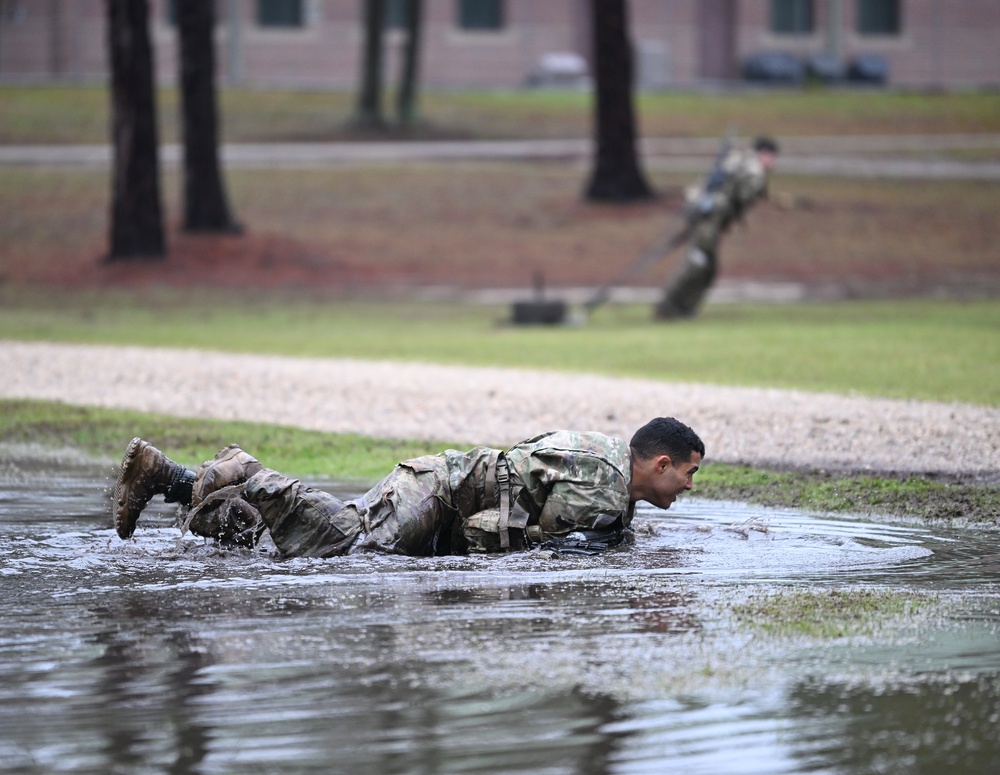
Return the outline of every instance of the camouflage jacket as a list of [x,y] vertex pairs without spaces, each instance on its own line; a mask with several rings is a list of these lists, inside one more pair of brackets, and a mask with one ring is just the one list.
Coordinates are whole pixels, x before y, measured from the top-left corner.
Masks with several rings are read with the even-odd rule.
[[[543,534],[534,540],[558,538],[578,530],[612,531],[630,527],[635,507],[630,501],[631,455],[628,444],[624,440],[592,432],[553,431],[518,443],[505,452],[510,467],[511,525],[538,525]],[[457,516],[467,539],[474,550],[494,550],[499,512],[496,467],[500,450],[478,447],[465,452],[449,450],[440,455],[428,456],[404,462],[397,468],[430,475],[392,484],[397,493],[406,492],[404,501],[425,503],[439,502]],[[365,505],[383,500],[380,496],[365,499]],[[443,525],[447,519],[439,517],[435,521]]]
[[538,524],[546,537],[559,537],[579,529],[594,530],[622,529],[631,526],[635,506],[630,502],[631,468],[631,453],[627,441],[593,432],[554,431],[520,442],[506,452],[512,475],[511,497],[513,513],[526,512],[528,525]]
[[[363,496],[335,507],[329,517],[349,551],[376,549],[414,555],[500,550],[497,463],[501,450],[479,447],[464,452],[453,450],[400,462],[393,472]],[[518,443],[505,452],[510,472],[510,526],[518,528],[537,526],[530,537],[533,543],[559,538],[578,530],[599,531],[608,535],[630,526],[635,508],[630,502],[631,464],[630,449],[625,441],[596,433],[555,431]],[[512,549],[525,546],[520,531],[511,540]]]
[[727,228],[734,220],[738,220],[754,202],[767,196],[767,173],[754,150],[737,148],[729,151],[721,162],[720,175],[713,174],[711,186],[708,179],[685,189],[686,206],[690,217],[712,218],[723,229]]

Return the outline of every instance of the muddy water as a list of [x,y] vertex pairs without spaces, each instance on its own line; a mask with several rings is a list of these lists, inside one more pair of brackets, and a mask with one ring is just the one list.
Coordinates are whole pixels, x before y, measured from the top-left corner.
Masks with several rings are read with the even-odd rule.
[[[144,516],[134,541],[121,542],[111,528],[105,474],[86,467],[64,475],[11,463],[0,466],[0,771],[14,773],[293,773],[795,773],[994,773],[1000,770],[1000,532],[843,520],[688,498],[668,512],[644,511],[635,547],[598,556],[417,559],[382,557],[279,561],[266,551],[221,553],[174,528],[172,507],[157,506]],[[904,590],[930,597],[917,612],[848,638],[814,639],[769,635],[735,616],[733,606],[754,597],[793,590]]]

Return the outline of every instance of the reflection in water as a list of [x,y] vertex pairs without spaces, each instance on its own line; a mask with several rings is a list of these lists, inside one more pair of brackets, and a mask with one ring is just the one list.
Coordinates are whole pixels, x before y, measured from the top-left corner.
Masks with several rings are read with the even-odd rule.
[[673,592],[666,592],[645,597],[639,596],[629,597],[628,604],[632,611],[632,620],[639,631],[661,633],[686,633],[698,630],[701,626],[693,610],[694,596]]
[[212,694],[213,683],[202,679],[201,672],[215,661],[192,634],[182,629],[170,629],[171,624],[163,620],[162,612],[148,609],[144,597],[127,594],[118,609],[100,609],[93,612],[109,629],[94,632],[94,643],[104,649],[87,667],[98,674],[93,696],[102,698],[101,731],[105,737],[104,757],[114,771],[129,772],[149,765],[149,752],[160,748],[166,760],[163,764],[164,771],[172,773],[198,772],[198,766],[208,752],[209,730],[195,712],[199,698]]
[[[0,771],[17,773],[157,771],[174,773],[311,772],[391,773],[444,772],[604,773],[983,772],[1000,757],[995,731],[1000,721],[1000,582],[994,533],[827,519],[731,504],[682,501],[668,516],[646,510],[635,547],[597,557],[348,558],[279,562],[266,553],[222,552],[189,537],[179,541],[169,506],[151,513],[132,542],[120,542],[109,527],[106,496],[91,477],[0,479],[0,578],[3,588],[0,634]],[[728,614],[730,602],[787,589],[872,587],[934,592],[940,601],[922,618],[888,626],[875,637],[822,643],[770,639],[735,623]]]
[[[895,687],[850,686],[838,683],[824,684],[814,679],[797,684],[788,695],[791,703],[789,714],[803,723],[795,725],[791,747],[802,763],[809,767],[817,764],[841,772],[904,772],[916,775],[938,775],[942,773],[993,773],[1000,767],[1000,693],[995,675],[951,676]],[[807,719],[822,719],[822,724],[811,726]]]

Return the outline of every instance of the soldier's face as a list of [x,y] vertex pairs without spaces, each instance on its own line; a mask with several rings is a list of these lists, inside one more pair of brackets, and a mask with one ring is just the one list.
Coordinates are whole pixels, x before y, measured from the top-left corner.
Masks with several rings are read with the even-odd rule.
[[672,505],[680,494],[693,488],[693,477],[699,468],[701,461],[701,455],[697,452],[693,452],[689,460],[674,463],[668,456],[662,456],[657,462],[657,475],[654,486],[653,496],[647,499],[655,506],[666,509]]
[[774,165],[776,160],[775,154],[767,151],[758,151],[758,157],[762,165],[766,171],[770,172]]

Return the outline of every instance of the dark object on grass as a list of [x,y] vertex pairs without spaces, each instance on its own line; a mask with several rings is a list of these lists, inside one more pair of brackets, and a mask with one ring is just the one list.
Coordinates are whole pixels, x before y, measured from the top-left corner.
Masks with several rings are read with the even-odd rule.
[[566,318],[566,303],[558,300],[547,301],[541,300],[539,301],[527,301],[515,302],[513,306],[513,323],[518,324],[536,324],[553,325],[563,323]]
[[554,325],[563,323],[566,319],[567,306],[565,302],[560,300],[545,300],[544,295],[544,278],[541,272],[536,272],[534,277],[535,299],[515,302],[512,308],[512,323],[522,325]]

